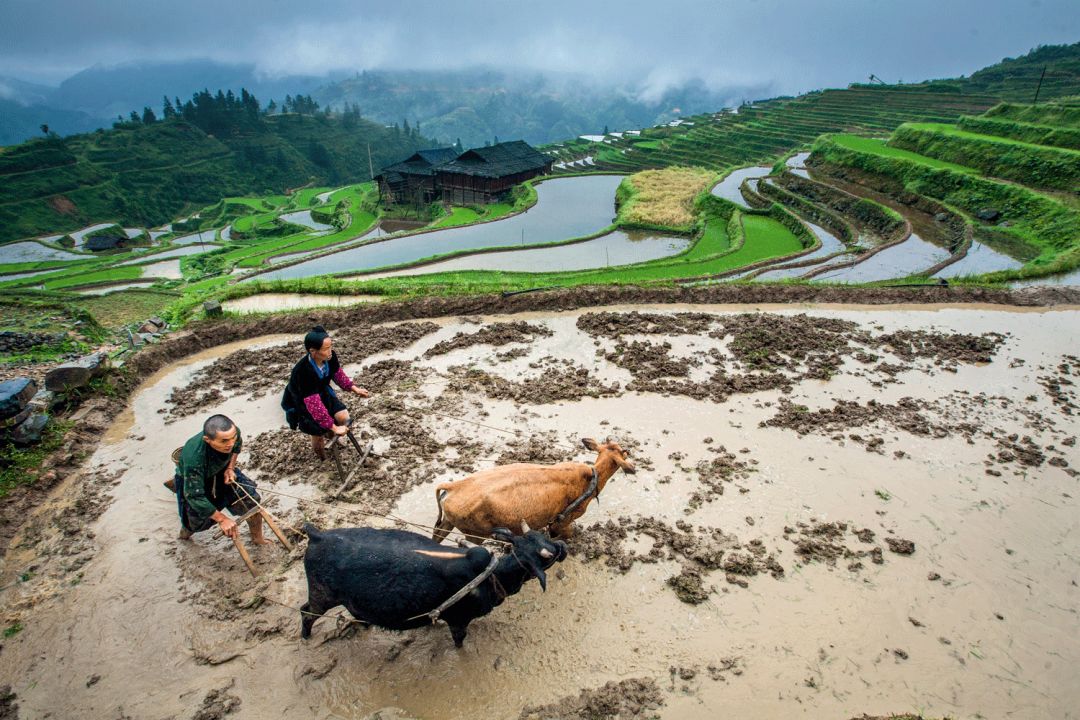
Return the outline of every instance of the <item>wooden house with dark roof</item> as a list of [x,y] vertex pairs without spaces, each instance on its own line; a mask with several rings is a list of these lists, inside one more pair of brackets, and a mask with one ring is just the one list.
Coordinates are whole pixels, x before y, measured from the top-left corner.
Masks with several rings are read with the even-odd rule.
[[454,148],[442,148],[419,151],[403,161],[387,167],[376,177],[384,203],[428,203],[438,200],[459,205],[496,203],[515,185],[537,176],[551,172],[552,159],[536,150],[523,141],[513,141],[466,151],[459,155]]
[[435,186],[440,190],[442,201],[458,205],[492,203],[501,199],[515,185],[537,176],[551,171],[553,161],[550,157],[539,152],[523,141],[513,141],[466,151],[452,161],[435,168]]
[[386,203],[399,203],[412,202],[425,204],[434,201],[439,195],[435,185],[435,168],[453,160],[459,155],[454,147],[420,150],[405,160],[387,167],[376,177],[379,187],[381,196]]

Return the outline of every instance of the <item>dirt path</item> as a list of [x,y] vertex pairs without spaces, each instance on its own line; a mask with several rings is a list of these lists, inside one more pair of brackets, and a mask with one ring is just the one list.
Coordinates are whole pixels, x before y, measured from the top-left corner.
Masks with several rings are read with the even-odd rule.
[[[176,503],[160,484],[169,471],[168,453],[199,428],[193,404],[232,415],[245,432],[245,468],[266,488],[317,499],[336,484],[281,424],[278,375],[298,346],[296,335],[268,336],[214,348],[165,367],[146,380],[76,480],[63,483],[17,537],[0,570],[4,627],[21,626],[0,651],[22,717],[183,718],[238,717],[422,717],[714,717],[733,707],[747,718],[836,717],[919,711],[930,717],[1070,717],[1080,698],[1073,679],[1078,647],[1077,394],[1073,336],[1080,310],[973,307],[816,307],[666,305],[442,319],[340,331],[337,348],[348,369],[377,394],[354,408],[386,458],[366,472],[342,505],[392,511],[419,524],[434,521],[433,484],[503,461],[589,459],[578,438],[613,434],[633,449],[638,475],[617,475],[588,513],[545,595],[534,583],[471,628],[463,651],[455,650],[445,626],[407,633],[345,630],[321,619],[310,642],[299,641],[297,614],[260,597],[296,606],[306,599],[300,549],[287,558],[277,547],[255,550],[265,576],[254,584],[226,540],[201,534],[192,545],[176,542]],[[288,524],[359,524],[360,518],[280,497],[269,504]],[[463,423],[452,414],[518,434]]]

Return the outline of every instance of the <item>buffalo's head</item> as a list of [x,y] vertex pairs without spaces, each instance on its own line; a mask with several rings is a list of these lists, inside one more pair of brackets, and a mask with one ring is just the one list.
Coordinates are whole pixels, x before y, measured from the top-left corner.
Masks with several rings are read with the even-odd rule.
[[493,537],[511,544],[511,554],[521,566],[539,580],[542,590],[546,591],[546,577],[545,570],[555,563],[563,560],[567,555],[567,547],[564,542],[552,539],[544,533],[531,530],[526,523],[522,521],[522,535],[518,537],[505,528],[497,528],[492,533]]

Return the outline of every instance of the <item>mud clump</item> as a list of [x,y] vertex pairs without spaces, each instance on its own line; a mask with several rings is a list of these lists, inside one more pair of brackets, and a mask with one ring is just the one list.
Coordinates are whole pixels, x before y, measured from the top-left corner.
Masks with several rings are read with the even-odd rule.
[[759,427],[779,427],[791,429],[801,435],[812,433],[833,433],[848,429],[884,422],[917,435],[933,435],[941,438],[949,434],[948,428],[931,422],[923,413],[928,406],[923,402],[906,396],[894,404],[884,404],[872,399],[863,405],[856,401],[837,400],[833,407],[810,411],[808,407],[796,404],[781,396],[778,401],[779,410],[774,417],[759,423]]
[[676,595],[682,602],[693,605],[701,604],[708,599],[710,592],[704,585],[701,569],[691,566],[684,566],[679,574],[668,578],[666,582],[668,586],[672,588]]
[[827,379],[838,371],[845,355],[854,354],[856,350],[849,342],[855,340],[865,344],[871,344],[870,336],[853,321],[808,316],[804,314],[791,317],[780,315],[759,313],[755,314],[742,314],[724,318],[722,328],[709,334],[719,340],[731,335],[730,349],[737,360],[748,368],[773,372],[781,370],[797,372],[808,378]]
[[915,551],[915,543],[910,540],[899,538],[886,537],[885,541],[891,552],[901,555],[912,555]]
[[[869,550],[849,548],[844,541],[849,532],[850,523],[844,522],[833,522],[823,523],[813,519],[808,523],[798,523],[797,528],[785,527],[784,536],[794,543],[796,554],[805,565],[817,561],[834,567],[840,559],[848,561],[847,570],[855,572],[863,568],[862,559],[867,558],[874,564],[882,564],[884,561],[881,548],[876,546]],[[874,534],[871,530],[865,528],[861,530],[850,529],[850,533],[862,543],[873,544]]]
[[704,504],[711,502],[717,497],[724,494],[724,487],[726,483],[731,483],[739,479],[745,479],[755,470],[746,462],[739,460],[735,454],[727,452],[725,446],[721,446],[712,450],[718,454],[712,460],[700,462],[696,467],[697,479],[703,488],[691,494],[685,511],[688,515],[698,509]]
[[18,720],[18,705],[16,701],[17,695],[11,689],[11,685],[7,684],[0,687],[0,720]]
[[933,359],[935,364],[948,366],[960,363],[991,363],[997,351],[1006,339],[1005,335],[993,332],[978,336],[964,333],[941,333],[922,330],[902,330],[878,336],[875,341],[879,347],[884,347],[903,360],[910,361],[917,359]]
[[617,395],[620,389],[615,385],[605,385],[585,368],[566,361],[544,369],[539,376],[515,382],[479,369],[450,368],[453,376],[447,388],[448,392],[463,393],[480,393],[492,399],[504,399],[527,404],[548,404],[563,400],[578,400],[585,397],[607,397]]
[[719,318],[715,315],[691,312],[667,314],[632,311],[628,313],[608,312],[585,313],[579,317],[576,324],[578,329],[595,337],[617,338],[623,335],[638,334],[659,334],[663,335],[700,334],[709,329]]
[[[618,343],[613,350],[605,355],[605,359],[620,367],[629,370],[637,381],[645,383],[664,377],[686,377],[694,361],[688,358],[673,358],[670,354],[671,344],[667,342],[660,344],[636,341],[629,344]],[[632,390],[639,389],[632,384],[627,388]]]
[[503,465],[515,463],[527,463],[552,464],[571,460],[574,455],[558,438],[554,430],[546,433],[533,435],[527,438],[517,438],[506,443],[505,448],[495,461],[495,465]]
[[1065,355],[1062,362],[1057,367],[1058,375],[1038,376],[1038,382],[1044,389],[1054,405],[1065,415],[1072,415],[1080,409],[1077,403],[1076,391],[1069,389],[1076,386],[1073,378],[1080,374],[1080,358],[1072,355]]
[[[666,560],[682,562],[681,573],[665,581],[682,601],[693,604],[702,603],[709,593],[704,586],[705,573],[723,569],[729,582],[748,588],[744,578],[768,572],[775,578],[783,577],[785,570],[759,539],[741,545],[735,536],[726,534],[718,528],[703,526],[696,528],[689,523],[679,520],[674,527],[654,518],[637,518],[620,517],[617,521],[610,520],[580,530],[569,541],[570,552],[588,562],[602,559],[605,565],[625,574],[638,562],[651,564]],[[652,538],[652,545],[644,555],[629,547],[638,535]]]
[[[238,395],[254,398],[262,397],[268,392],[281,392],[287,382],[291,369],[304,353],[299,337],[296,343],[254,350],[242,349],[220,359],[195,374],[187,385],[175,388],[159,412],[167,415],[166,423],[202,411],[208,406]],[[335,350],[343,363],[355,363],[375,354],[405,348],[438,329],[438,325],[431,322],[373,326],[353,326],[332,334]]]
[[230,692],[235,684],[235,678],[227,684],[219,688],[209,691],[205,697],[201,706],[192,717],[192,720],[219,720],[235,712],[241,706],[241,699]]
[[520,321],[504,323],[494,323],[474,333],[459,332],[453,338],[438,343],[424,353],[425,359],[445,354],[458,349],[484,344],[498,347],[513,343],[531,343],[534,339],[554,335],[551,330],[543,326]]
[[657,709],[664,705],[661,689],[654,679],[640,678],[607,683],[599,688],[581,690],[577,696],[569,696],[553,704],[524,708],[519,716],[519,720],[599,720],[605,718],[653,718]]

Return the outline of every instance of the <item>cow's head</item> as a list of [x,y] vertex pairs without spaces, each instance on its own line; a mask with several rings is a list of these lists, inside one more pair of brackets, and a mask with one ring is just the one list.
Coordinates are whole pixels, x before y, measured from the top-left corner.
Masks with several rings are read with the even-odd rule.
[[603,444],[598,443],[594,438],[582,438],[581,442],[585,448],[597,452],[598,456],[595,464],[599,465],[604,456],[610,457],[616,466],[628,474],[636,474],[636,467],[633,462],[629,460],[629,452],[620,446],[616,439],[609,436]]
[[546,577],[545,570],[555,563],[563,560],[567,555],[567,547],[564,542],[551,539],[544,533],[531,530],[526,523],[522,521],[522,536],[515,535],[505,528],[497,528],[491,532],[493,537],[511,544],[511,554],[521,567],[530,572],[540,583],[542,590],[546,591]]

